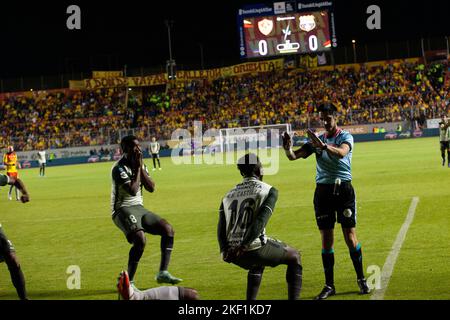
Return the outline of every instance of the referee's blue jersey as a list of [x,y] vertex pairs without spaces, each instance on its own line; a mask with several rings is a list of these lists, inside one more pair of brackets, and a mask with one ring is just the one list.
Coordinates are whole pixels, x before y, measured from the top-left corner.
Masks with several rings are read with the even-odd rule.
[[338,128],[336,132],[333,136],[327,136],[326,132],[320,135],[319,139],[331,146],[338,147],[345,143],[349,145],[350,149],[349,153],[341,159],[330,155],[325,151],[319,149],[315,149],[317,163],[316,168],[316,183],[323,184],[334,184],[336,178],[340,178],[342,182],[352,180],[351,167],[351,163],[353,147],[354,144],[353,137],[349,132]]

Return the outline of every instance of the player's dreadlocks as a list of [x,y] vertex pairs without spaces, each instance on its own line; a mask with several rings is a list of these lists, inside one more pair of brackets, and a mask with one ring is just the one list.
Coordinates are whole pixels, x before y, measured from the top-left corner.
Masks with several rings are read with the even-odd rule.
[[137,137],[132,135],[128,135],[128,136],[123,137],[120,143],[120,147],[121,145],[122,152],[126,152],[127,148],[131,145],[132,145],[134,140],[137,140]]

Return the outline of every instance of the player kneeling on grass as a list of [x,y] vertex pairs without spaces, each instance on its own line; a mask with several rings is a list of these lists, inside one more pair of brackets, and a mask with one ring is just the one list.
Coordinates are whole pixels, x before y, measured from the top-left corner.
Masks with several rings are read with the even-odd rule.
[[265,233],[265,227],[273,212],[278,195],[278,190],[266,183],[262,182],[263,174],[261,162],[257,156],[250,153],[238,160],[238,169],[243,177],[243,181],[230,190],[223,199],[220,206],[218,229],[218,240],[224,262],[232,263],[248,271],[247,284],[247,300],[255,300],[261,283],[263,271],[266,266],[275,267],[281,264],[287,265],[286,279],[288,286],[288,299],[295,300],[299,298],[302,284],[302,270],[300,254],[296,249],[292,248],[281,242],[267,237]]
[[167,270],[169,263],[174,241],[174,231],[171,225],[165,220],[144,208],[143,203],[142,186],[148,191],[153,193],[155,186],[154,181],[150,178],[147,168],[143,162],[142,151],[139,142],[135,136],[125,136],[121,142],[121,146],[123,153],[123,157],[112,167],[112,192],[111,196],[112,218],[117,227],[123,231],[129,243],[133,245],[129,251],[128,270],[129,276],[132,282],[145,247],[146,241],[145,232],[155,235],[161,235],[161,241],[160,245],[161,251],[160,271],[156,276],[157,283],[167,283],[176,284],[182,280],[171,275]]
[[119,294],[119,301],[121,297],[124,300],[198,300],[199,296],[196,290],[191,288],[182,287],[174,286],[163,286],[149,289],[142,291],[131,285],[129,277],[127,271],[123,271],[120,273],[119,280],[117,286]]
[[[11,277],[12,282],[15,288],[20,299],[27,299],[24,276],[19,262],[17,257],[12,243],[8,239],[4,233],[0,223],[0,263],[4,262],[7,264]],[[20,190],[21,194],[20,199],[23,203],[29,202],[29,197],[26,189],[22,181],[18,179],[1,174],[0,175],[0,186],[4,186],[8,184],[15,187]]]

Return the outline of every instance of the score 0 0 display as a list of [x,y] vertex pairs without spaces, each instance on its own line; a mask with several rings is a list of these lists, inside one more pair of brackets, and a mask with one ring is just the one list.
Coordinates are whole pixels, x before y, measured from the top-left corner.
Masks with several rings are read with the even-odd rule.
[[244,38],[247,58],[275,56],[279,55],[307,53],[330,50],[331,46],[328,15],[328,11],[322,11],[318,12],[306,12],[272,16],[244,18],[243,22]]

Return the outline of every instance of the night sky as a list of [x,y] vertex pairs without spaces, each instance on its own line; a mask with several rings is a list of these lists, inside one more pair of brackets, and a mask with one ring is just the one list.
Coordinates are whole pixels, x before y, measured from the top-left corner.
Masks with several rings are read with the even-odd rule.
[[[180,67],[195,68],[200,67],[200,48],[203,48],[205,67],[212,67],[241,62],[239,55],[236,19],[237,10],[245,4],[258,3],[269,3],[273,1],[225,1],[133,1],[54,1],[2,1],[0,5],[0,38],[1,43],[0,78],[24,76],[47,75],[71,72],[88,72],[92,70],[120,69],[126,64],[131,68],[142,67],[163,68],[168,57],[167,29],[164,22],[168,18],[174,21],[172,32],[174,58]],[[382,1],[350,0],[336,0],[336,29],[339,45],[348,44],[354,37],[360,43],[368,43],[385,40],[396,40],[417,39],[421,37],[450,35],[449,0],[430,0],[421,2],[401,0]],[[74,3],[81,6],[82,30],[67,30],[66,25],[66,7]],[[373,31],[366,28],[366,7],[374,3],[381,7],[382,30]]]

